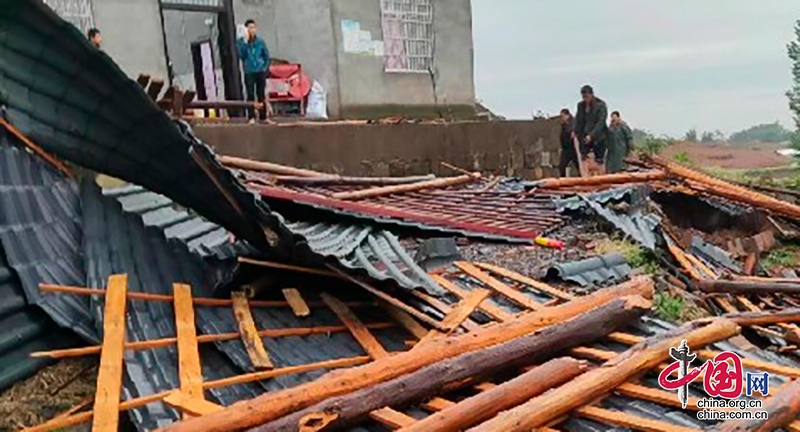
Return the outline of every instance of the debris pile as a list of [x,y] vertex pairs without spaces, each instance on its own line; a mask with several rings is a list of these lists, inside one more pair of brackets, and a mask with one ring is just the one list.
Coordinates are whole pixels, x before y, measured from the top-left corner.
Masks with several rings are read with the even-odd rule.
[[[182,120],[170,118],[146,91],[38,1],[16,1],[0,15],[0,46],[15,62],[0,62],[0,97],[5,110],[0,126],[0,309],[0,391],[0,412],[16,411],[0,420],[0,429],[48,431],[90,424],[93,430],[256,431],[587,431],[797,430],[800,328],[800,279],[795,272],[800,207],[781,198],[786,192],[746,188],[656,157],[630,161],[635,171],[605,176],[527,181],[460,170],[453,177],[351,177],[214,154]],[[732,398],[757,408],[746,421],[719,417],[737,408],[706,410],[709,398]],[[81,365],[78,373],[51,380],[53,365]],[[16,74],[15,64],[37,65],[48,74]],[[77,380],[90,394],[63,390]],[[105,185],[98,173],[119,180]],[[90,64],[85,75],[74,69]]]

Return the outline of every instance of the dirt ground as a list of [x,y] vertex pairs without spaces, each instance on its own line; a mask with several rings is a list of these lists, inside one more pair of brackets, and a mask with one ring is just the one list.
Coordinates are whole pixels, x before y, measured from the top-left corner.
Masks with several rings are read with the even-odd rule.
[[[12,431],[19,430],[25,427],[40,424],[78,405],[85,404],[91,410],[91,401],[94,397],[95,389],[97,358],[75,358],[63,360],[42,370],[34,376],[18,383],[8,390],[0,394],[0,431]],[[78,427],[69,430],[82,430],[85,428]]]
[[689,156],[691,163],[696,166],[713,167],[725,169],[760,169],[787,166],[792,162],[792,158],[777,154],[776,151],[785,147],[777,144],[758,144],[733,146],[725,144],[715,143],[706,144],[682,142],[671,145],[664,150],[664,156],[673,159],[677,155],[684,153]]

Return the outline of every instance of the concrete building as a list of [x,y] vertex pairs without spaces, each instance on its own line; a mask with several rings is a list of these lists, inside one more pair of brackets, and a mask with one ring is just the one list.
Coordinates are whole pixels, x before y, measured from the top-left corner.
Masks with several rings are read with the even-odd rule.
[[327,93],[328,114],[332,117],[374,117],[393,114],[459,117],[473,115],[475,103],[471,6],[469,0],[109,0],[45,0],[61,15],[83,30],[97,26],[104,34],[104,49],[132,78],[142,73],[165,77],[184,88],[195,88],[198,76],[198,58],[213,59],[213,92],[226,99],[241,97],[237,63],[230,53],[236,27],[248,19],[255,19],[273,57],[302,65],[307,75],[320,83]]

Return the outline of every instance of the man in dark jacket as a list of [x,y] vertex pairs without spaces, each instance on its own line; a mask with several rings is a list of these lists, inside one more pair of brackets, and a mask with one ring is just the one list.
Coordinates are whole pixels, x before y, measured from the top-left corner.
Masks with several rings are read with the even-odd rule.
[[624,160],[633,150],[633,143],[632,132],[629,126],[621,118],[619,111],[614,111],[611,115],[611,125],[609,128],[608,151],[606,157],[606,173],[617,173],[625,170],[625,164]]
[[603,165],[606,149],[606,145],[608,129],[606,123],[608,115],[607,106],[605,102],[595,96],[591,86],[586,85],[581,90],[582,101],[578,103],[576,115],[576,133],[581,145],[581,156],[586,157],[591,150],[594,154],[596,164]]
[[[245,85],[248,101],[256,101],[264,103],[260,111],[262,119],[266,118],[266,107],[267,105],[265,91],[269,65],[270,65],[270,55],[265,42],[261,38],[257,36],[257,25],[254,20],[248,19],[245,23],[247,30],[247,36],[238,40],[239,57],[243,65],[245,81]],[[250,118],[255,118],[255,114],[254,110],[249,110]]]
[[580,169],[577,152],[573,140],[575,136],[574,132],[575,124],[575,120],[568,109],[564,108],[560,112],[561,130],[560,140],[561,142],[561,151],[559,165],[559,171],[560,177],[567,177],[567,169],[570,164],[574,166],[576,170]]

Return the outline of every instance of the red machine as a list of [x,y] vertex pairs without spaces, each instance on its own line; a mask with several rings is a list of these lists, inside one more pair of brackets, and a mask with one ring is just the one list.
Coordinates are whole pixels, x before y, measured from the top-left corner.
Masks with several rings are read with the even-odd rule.
[[270,76],[267,80],[266,88],[268,93],[267,97],[276,115],[296,115],[305,116],[307,96],[310,92],[312,84],[308,77],[303,73],[301,64],[274,64],[269,67]]

